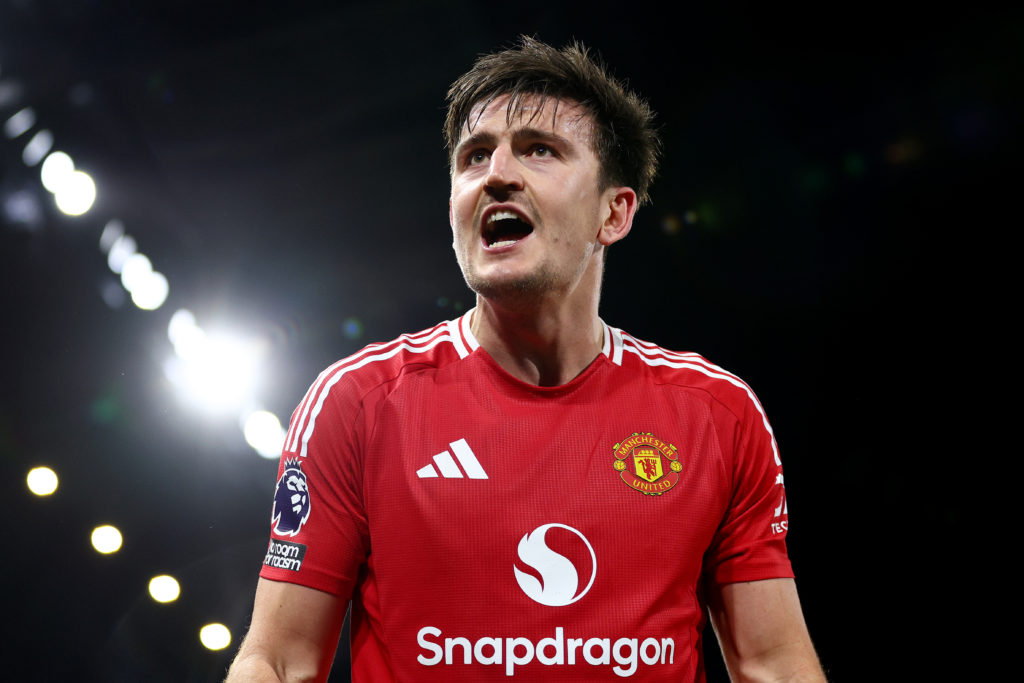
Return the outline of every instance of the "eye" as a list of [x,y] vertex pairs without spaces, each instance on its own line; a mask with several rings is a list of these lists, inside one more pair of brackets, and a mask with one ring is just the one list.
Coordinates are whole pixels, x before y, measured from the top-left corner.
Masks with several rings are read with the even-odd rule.
[[537,144],[532,147],[531,152],[532,156],[544,158],[543,157],[553,156],[553,151],[547,145],[541,144]]
[[489,155],[488,151],[484,149],[478,149],[469,153],[467,157],[467,165],[475,165],[484,163]]

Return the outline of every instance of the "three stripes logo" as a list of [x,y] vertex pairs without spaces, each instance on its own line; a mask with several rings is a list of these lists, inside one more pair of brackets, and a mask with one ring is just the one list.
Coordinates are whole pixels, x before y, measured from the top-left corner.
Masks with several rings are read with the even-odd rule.
[[433,464],[429,464],[415,472],[419,478],[437,478],[439,475],[444,478],[455,478],[488,479],[487,475],[480,463],[465,439],[460,439],[449,444],[450,449],[433,456]]

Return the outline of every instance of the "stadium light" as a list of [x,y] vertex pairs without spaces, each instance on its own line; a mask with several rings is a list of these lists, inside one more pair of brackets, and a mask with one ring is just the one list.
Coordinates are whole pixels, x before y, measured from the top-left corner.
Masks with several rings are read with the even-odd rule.
[[263,410],[256,410],[245,417],[243,424],[243,431],[246,442],[262,457],[272,459],[279,457],[282,451],[286,434],[278,417],[269,411]]
[[8,139],[13,139],[19,136],[31,128],[36,123],[36,116],[34,111],[27,107],[20,110],[7,119],[3,127],[4,134]]
[[174,577],[167,575],[160,575],[152,578],[148,585],[148,590],[152,599],[160,603],[168,603],[177,600],[180,595],[180,584]]
[[56,206],[66,215],[77,216],[84,214],[91,208],[96,198],[96,187],[93,178],[83,171],[75,170],[70,173],[60,186],[55,195]]
[[94,529],[91,536],[91,541],[94,549],[101,554],[111,554],[116,552],[121,548],[123,540],[121,533],[117,528],[111,525],[101,525]]
[[50,495],[54,493],[58,487],[58,478],[55,471],[48,467],[42,466],[31,469],[26,478],[27,485],[30,491],[34,494],[41,497]]
[[211,650],[221,650],[229,646],[231,642],[231,635],[229,629],[221,623],[212,623],[203,626],[200,630],[199,638],[203,646]]
[[74,163],[70,156],[65,153],[60,151],[50,153],[43,162],[40,171],[40,177],[43,185],[50,192],[56,194],[74,170]]

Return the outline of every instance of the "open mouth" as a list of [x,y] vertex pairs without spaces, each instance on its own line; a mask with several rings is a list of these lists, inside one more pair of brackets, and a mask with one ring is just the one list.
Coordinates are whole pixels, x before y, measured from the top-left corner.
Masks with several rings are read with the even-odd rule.
[[509,246],[524,238],[533,231],[533,226],[521,216],[513,211],[500,209],[487,216],[484,221],[482,235],[485,245],[489,248],[497,248]]

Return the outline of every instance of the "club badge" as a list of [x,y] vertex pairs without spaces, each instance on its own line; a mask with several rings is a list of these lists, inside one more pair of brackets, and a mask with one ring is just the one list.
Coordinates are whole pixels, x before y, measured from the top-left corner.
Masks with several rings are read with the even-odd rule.
[[623,482],[631,488],[645,495],[661,495],[673,488],[678,482],[683,463],[679,461],[676,447],[659,439],[652,434],[635,432],[630,436],[615,444],[613,450],[615,457],[613,467],[618,473]]

